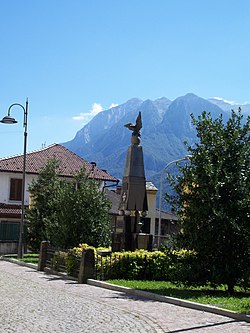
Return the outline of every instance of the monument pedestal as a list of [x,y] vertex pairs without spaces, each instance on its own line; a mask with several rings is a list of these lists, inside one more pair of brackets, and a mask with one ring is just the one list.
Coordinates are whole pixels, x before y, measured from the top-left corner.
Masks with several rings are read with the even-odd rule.
[[137,233],[113,233],[112,236],[112,251],[115,252],[119,252],[123,250],[128,251],[134,251],[137,249],[142,249],[150,251],[152,251],[153,235],[149,234]]
[[[142,224],[136,219],[136,216],[118,216],[116,222],[116,226],[115,231],[112,235],[112,252],[118,252],[123,250],[128,251],[134,251],[137,249],[143,249],[151,251],[152,249],[153,235],[145,233],[139,232]],[[139,214],[137,217],[140,219]]]

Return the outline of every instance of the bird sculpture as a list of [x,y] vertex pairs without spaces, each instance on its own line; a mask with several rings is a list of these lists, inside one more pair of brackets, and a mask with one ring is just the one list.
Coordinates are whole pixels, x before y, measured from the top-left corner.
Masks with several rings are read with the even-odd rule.
[[140,137],[139,139],[140,135],[141,137],[140,130],[142,127],[141,112],[139,112],[139,113],[136,120],[136,124],[134,125],[131,123],[125,124],[124,126],[133,132],[132,135],[131,141],[134,145],[135,144],[139,145],[140,141]]

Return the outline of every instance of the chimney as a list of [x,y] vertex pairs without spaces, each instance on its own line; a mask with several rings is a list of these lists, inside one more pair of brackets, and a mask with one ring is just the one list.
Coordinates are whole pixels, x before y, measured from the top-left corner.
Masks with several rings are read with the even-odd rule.
[[94,170],[96,166],[96,162],[90,162],[90,163],[92,166],[91,170],[93,173],[93,169]]

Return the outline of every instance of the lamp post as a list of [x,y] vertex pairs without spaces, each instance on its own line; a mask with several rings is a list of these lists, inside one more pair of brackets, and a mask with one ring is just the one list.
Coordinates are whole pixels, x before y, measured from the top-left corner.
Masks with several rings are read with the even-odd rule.
[[191,156],[192,155],[186,155],[185,157],[175,160],[174,160],[170,162],[161,170],[160,183],[159,203],[159,215],[158,232],[158,236],[157,245],[159,250],[160,242],[161,231],[162,215],[162,191],[163,179],[163,175],[164,171],[166,171],[168,167],[172,165],[173,164],[177,163],[184,160],[190,160]]
[[25,183],[26,165],[26,161],[27,139],[27,131],[28,109],[28,99],[26,99],[26,101],[25,108],[22,104],[16,103],[11,104],[8,109],[8,113],[0,122],[6,124],[14,124],[18,122],[9,114],[12,108],[12,107],[17,106],[21,107],[23,109],[24,113],[24,119],[23,123],[24,131],[24,140],[23,159],[22,180],[21,204],[21,214],[20,229],[19,233],[18,252],[17,254],[19,259],[23,257],[23,231],[24,227],[25,205]]

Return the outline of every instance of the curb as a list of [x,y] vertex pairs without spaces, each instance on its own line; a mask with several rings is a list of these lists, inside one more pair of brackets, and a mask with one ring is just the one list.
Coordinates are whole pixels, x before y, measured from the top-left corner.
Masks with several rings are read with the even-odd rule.
[[37,264],[27,263],[21,261],[13,258],[10,258],[2,256],[1,258],[0,256],[0,260],[1,260],[13,263],[18,265],[23,266],[37,270],[38,265]]
[[238,321],[243,321],[250,322],[250,315],[238,313],[234,311],[223,309],[194,302],[183,300],[176,298],[160,295],[141,290],[138,290],[126,287],[119,286],[108,283],[101,281],[91,279],[87,279],[87,283],[94,286],[122,292],[136,296],[142,297],[156,301],[163,302],[192,309],[211,313],[215,314],[229,317],[234,319]]

